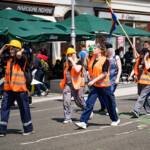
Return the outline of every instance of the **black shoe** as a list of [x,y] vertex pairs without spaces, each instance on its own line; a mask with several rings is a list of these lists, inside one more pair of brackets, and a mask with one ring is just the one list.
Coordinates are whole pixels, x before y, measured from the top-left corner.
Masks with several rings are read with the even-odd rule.
[[102,109],[99,110],[99,113],[102,114],[106,115],[107,114],[107,110],[102,108]]
[[32,104],[32,97],[31,96],[27,97],[29,98],[29,104]]

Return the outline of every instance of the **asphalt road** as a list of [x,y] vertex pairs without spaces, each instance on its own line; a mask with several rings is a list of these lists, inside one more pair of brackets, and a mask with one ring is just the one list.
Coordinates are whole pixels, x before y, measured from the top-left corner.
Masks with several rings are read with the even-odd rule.
[[[13,109],[11,112],[8,128],[8,133],[6,137],[0,139],[0,150],[150,150],[150,116],[143,115],[138,119],[133,119],[130,112],[135,102],[136,96],[127,96],[123,97],[117,98],[118,107],[120,112],[121,124],[116,127],[112,127],[109,125],[111,122],[108,116],[103,115],[98,113],[99,105],[98,100],[94,109],[94,115],[93,119],[89,121],[89,127],[85,130],[79,129],[73,124],[63,124],[63,112],[62,101],[61,99],[46,101],[44,102],[34,103],[31,107],[33,122],[35,133],[28,136],[24,136],[21,134],[22,126],[20,119],[19,113],[18,109]],[[81,113],[80,109],[75,106],[73,101],[74,113],[73,120],[78,121]],[[42,98],[39,99],[42,100]]]

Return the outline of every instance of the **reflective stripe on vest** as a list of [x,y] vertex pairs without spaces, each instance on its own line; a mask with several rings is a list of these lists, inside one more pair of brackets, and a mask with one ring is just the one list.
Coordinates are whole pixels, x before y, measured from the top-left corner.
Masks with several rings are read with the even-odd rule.
[[24,73],[18,64],[14,64],[12,68],[12,73],[10,78],[10,69],[11,61],[10,59],[7,63],[5,76],[4,89],[4,90],[8,91],[23,92],[27,91],[26,83],[26,79],[24,75]]
[[[146,85],[150,85],[150,73],[145,67],[144,70],[143,69],[142,73],[139,78],[138,83]],[[150,62],[150,58],[149,57],[147,61],[148,61],[149,64]]]
[[146,74],[143,70],[143,73],[140,78],[138,82],[138,83],[146,85],[144,84],[149,85],[150,85],[150,73],[148,73]]

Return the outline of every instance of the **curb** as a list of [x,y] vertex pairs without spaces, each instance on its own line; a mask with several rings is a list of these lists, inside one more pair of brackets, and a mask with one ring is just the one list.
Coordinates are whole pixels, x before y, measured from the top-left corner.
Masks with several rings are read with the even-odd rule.
[[[136,95],[137,93],[137,88],[136,84],[130,83],[132,84],[119,84],[115,92],[115,96],[118,97],[132,95]],[[33,97],[33,103],[37,103],[41,102],[52,101],[60,99],[62,100],[62,94],[60,93],[61,94],[57,93],[50,93],[48,96],[44,97]],[[87,94],[85,94],[85,97],[87,97]]]

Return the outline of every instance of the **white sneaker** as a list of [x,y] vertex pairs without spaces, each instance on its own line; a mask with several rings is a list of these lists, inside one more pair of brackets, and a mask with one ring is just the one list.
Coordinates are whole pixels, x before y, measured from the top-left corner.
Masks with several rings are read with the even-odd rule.
[[0,133],[0,137],[2,137],[6,136],[6,134]]
[[41,95],[44,96],[46,95],[46,92],[42,92]]
[[65,124],[72,123],[72,120],[70,119],[66,120],[64,120],[63,123]]
[[36,132],[32,131],[30,132],[26,132],[22,133],[22,135],[27,136]]
[[119,122],[120,124],[120,119],[116,120],[118,121],[113,121],[111,124],[111,126],[118,126]]
[[87,128],[87,124],[84,122],[76,122],[75,125],[83,129],[86,129]]

